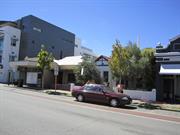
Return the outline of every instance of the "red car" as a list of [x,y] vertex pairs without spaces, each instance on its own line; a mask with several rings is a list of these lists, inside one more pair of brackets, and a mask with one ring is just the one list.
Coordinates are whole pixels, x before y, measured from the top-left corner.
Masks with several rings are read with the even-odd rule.
[[93,84],[86,84],[81,88],[72,90],[72,96],[73,96],[80,102],[85,101],[89,101],[93,102],[109,104],[111,106],[115,107],[122,106],[126,105],[131,104],[132,100],[130,97],[130,96],[120,93],[116,93],[111,90],[110,88],[103,85]]

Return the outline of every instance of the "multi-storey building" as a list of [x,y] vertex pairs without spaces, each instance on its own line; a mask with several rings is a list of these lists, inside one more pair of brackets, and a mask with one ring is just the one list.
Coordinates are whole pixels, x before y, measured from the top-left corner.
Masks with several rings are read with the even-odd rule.
[[93,52],[93,50],[88,48],[84,46],[82,46],[82,43],[80,38],[76,37],[75,39],[75,43],[74,54],[76,56],[81,56],[79,55],[84,56],[89,56],[95,58],[98,56]]
[[27,56],[33,58],[31,57],[36,57],[41,48],[42,44],[43,45],[45,46],[47,51],[52,53],[56,60],[57,59],[61,59],[64,57],[69,56],[73,56],[74,54],[75,40],[75,34],[56,26],[45,21],[39,18],[32,15],[27,16],[23,17],[17,21],[17,25],[19,29],[20,28],[22,33],[21,36],[20,48],[19,59],[22,60]]
[[[1,82],[5,83],[9,81],[10,77],[10,67],[9,62],[13,61],[17,61],[19,59],[19,55],[20,37],[21,33],[20,29],[17,28],[15,23],[11,22],[1,21],[0,24],[0,82]],[[15,74],[14,76],[16,76]]]

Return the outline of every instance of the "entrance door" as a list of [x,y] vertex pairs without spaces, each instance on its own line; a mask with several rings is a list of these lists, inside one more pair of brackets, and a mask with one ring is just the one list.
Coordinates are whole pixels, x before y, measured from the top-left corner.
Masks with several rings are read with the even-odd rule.
[[163,91],[164,95],[164,100],[168,101],[172,101],[174,96],[174,79],[169,79],[171,78],[167,79],[164,79]]
[[62,84],[63,74],[63,72],[59,72],[58,76],[57,77],[57,84]]

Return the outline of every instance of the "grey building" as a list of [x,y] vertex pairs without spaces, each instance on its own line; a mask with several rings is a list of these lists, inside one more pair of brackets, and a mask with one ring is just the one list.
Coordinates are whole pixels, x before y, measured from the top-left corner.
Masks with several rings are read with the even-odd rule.
[[74,34],[56,26],[45,21],[39,18],[32,15],[30,15],[28,16],[22,17],[21,19],[17,20],[17,27],[21,29],[21,35],[19,59],[22,60],[27,56],[28,57],[36,57],[41,48],[42,44],[43,45],[46,47],[47,51],[52,53],[55,58],[56,59],[60,59],[67,56],[73,56],[74,54],[75,38],[75,34]]
[[156,47],[156,51],[155,55],[156,59],[156,81],[157,95],[157,99],[160,100],[171,101],[169,102],[180,101],[180,95],[180,35],[171,39],[167,47],[165,48],[164,48],[160,45]]

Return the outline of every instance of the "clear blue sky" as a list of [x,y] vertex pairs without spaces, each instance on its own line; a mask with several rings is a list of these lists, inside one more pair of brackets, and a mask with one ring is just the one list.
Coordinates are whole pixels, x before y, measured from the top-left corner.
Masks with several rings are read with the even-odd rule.
[[94,50],[97,54],[110,55],[112,48],[112,44],[114,43],[115,39],[119,39],[121,43],[125,45],[129,40],[136,42],[138,35],[140,38],[141,48],[150,47],[155,47],[157,42],[161,42],[165,47],[168,43],[170,38],[180,34],[180,0],[124,0],[1,0],[1,11],[0,20],[15,20],[27,15],[31,14],[43,19],[49,22],[65,29],[74,33],[83,40],[84,45]]

